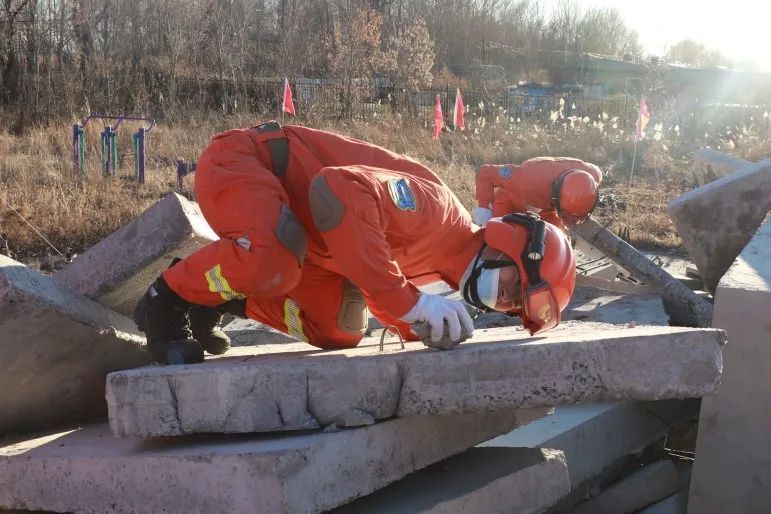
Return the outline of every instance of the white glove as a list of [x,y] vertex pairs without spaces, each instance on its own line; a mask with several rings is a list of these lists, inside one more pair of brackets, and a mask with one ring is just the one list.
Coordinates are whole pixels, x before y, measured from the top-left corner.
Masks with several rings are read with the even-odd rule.
[[421,293],[416,304],[401,320],[410,323],[420,321],[429,323],[430,328],[431,340],[438,343],[442,338],[444,330],[444,321],[447,320],[450,340],[459,341],[461,337],[461,325],[471,337],[474,329],[472,320],[464,305],[458,301],[447,299],[439,295]]
[[490,209],[482,207],[476,207],[473,212],[473,218],[475,223],[480,226],[484,226],[492,217],[492,212]]

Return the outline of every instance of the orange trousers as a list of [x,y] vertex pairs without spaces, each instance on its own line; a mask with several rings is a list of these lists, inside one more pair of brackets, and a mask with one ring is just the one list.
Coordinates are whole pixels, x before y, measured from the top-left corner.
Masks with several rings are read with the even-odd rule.
[[[215,306],[232,299],[246,299],[246,312],[248,317],[321,348],[351,347],[357,344],[364,333],[340,329],[340,313],[344,300],[352,294],[351,284],[341,275],[328,271],[308,262],[302,266],[295,254],[280,239],[276,231],[289,200],[279,180],[262,162],[257,153],[239,155],[239,166],[232,166],[232,148],[228,148],[233,138],[216,138],[201,156],[196,174],[195,193],[204,217],[221,239],[202,248],[164,272],[163,276],[170,287],[183,298],[197,305]],[[353,308],[365,309],[363,303],[353,301]],[[247,131],[243,137],[253,137]]]

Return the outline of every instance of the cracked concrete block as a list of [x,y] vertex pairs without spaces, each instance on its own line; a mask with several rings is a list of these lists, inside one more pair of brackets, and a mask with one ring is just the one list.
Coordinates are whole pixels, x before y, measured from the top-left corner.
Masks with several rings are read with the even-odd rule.
[[678,472],[674,465],[671,461],[665,460],[650,464],[606,489],[590,499],[578,505],[574,509],[570,510],[570,514],[594,514],[604,512],[618,514],[632,514],[677,492],[682,486]]
[[771,423],[771,379],[768,374],[771,363],[771,236],[771,222],[767,220],[721,280],[716,292],[713,325],[726,330],[732,342],[726,348],[726,365],[719,395],[702,401],[694,466],[690,489],[689,512],[703,514],[732,512],[753,513],[767,512],[771,490],[769,430]]
[[513,512],[527,514],[544,512],[566,494],[570,488],[568,473],[563,453],[556,450],[520,448],[473,448],[413,474],[383,489],[343,507],[333,510],[330,514],[509,514]]
[[136,219],[118,230],[80,255],[68,266],[53,276],[56,280],[114,310],[131,317],[135,305],[150,285],[170,264],[174,257],[183,258],[218,238],[203,217],[198,205],[173,192],[148,209]]
[[524,411],[444,417],[425,417],[391,420],[366,427],[337,432],[290,435],[206,436],[146,440],[114,438],[105,424],[23,440],[7,442],[0,450],[0,508],[82,513],[118,512],[183,514],[200,513],[314,513],[333,508],[370,493],[419,469],[467,449],[477,443],[544,415],[544,408]]
[[753,164],[752,162],[721,152],[707,148],[703,148],[694,151],[693,161],[694,173],[698,185],[700,186],[728,175],[742,168]]
[[42,429],[105,414],[104,385],[107,372],[145,365],[149,360],[143,348],[144,339],[137,334],[133,322],[72,291],[54,280],[0,254],[0,413],[0,433],[18,432]]
[[519,447],[532,448],[552,448],[564,452],[568,466],[571,486],[574,491],[627,455],[639,452],[644,448],[698,413],[698,400],[667,400],[654,402],[609,402],[585,405],[577,405],[557,407],[553,414],[481,444],[479,446],[501,448]]
[[228,356],[189,366],[156,366],[113,373],[108,377],[107,396],[112,430],[119,436],[150,436],[213,432],[250,432],[310,429],[346,420],[352,408],[366,412],[376,421],[388,418],[474,412],[621,399],[654,399],[697,397],[714,392],[721,372],[724,334],[719,330],[675,327],[646,327],[626,328],[598,323],[566,322],[547,334],[531,338],[525,331],[501,328],[476,331],[473,338],[449,351],[430,350],[419,343],[408,343],[402,351],[398,342],[387,344],[383,353],[379,353],[377,338],[366,339],[358,348],[335,351],[319,351],[301,343],[234,348]]
[[753,236],[771,208],[771,159],[743,168],[729,175],[688,192],[671,202],[667,208],[686,249],[696,265],[710,290],[714,291],[720,279]]

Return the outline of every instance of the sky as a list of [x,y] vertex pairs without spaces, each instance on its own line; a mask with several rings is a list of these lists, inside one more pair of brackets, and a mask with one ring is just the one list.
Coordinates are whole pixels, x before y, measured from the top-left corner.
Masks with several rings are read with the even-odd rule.
[[[581,7],[614,7],[620,11],[628,26],[636,30],[640,36],[640,41],[648,53],[663,56],[668,47],[682,39],[689,38],[701,43],[708,48],[718,50],[735,62],[755,61],[763,71],[771,71],[771,53],[768,49],[766,37],[771,30],[771,4],[763,0],[733,0],[727,1],[701,0],[576,0]],[[545,0],[546,6],[556,5],[559,0]]]

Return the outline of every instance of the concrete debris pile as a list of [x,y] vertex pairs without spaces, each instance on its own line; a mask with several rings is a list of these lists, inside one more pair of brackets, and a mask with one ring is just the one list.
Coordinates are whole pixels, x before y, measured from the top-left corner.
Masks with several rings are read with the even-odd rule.
[[[0,265],[0,364],[2,371],[0,465],[0,508],[65,512],[348,512],[463,513],[588,511],[595,504],[628,511],[657,507],[656,501],[681,506],[686,487],[681,470],[662,460],[661,439],[696,416],[699,398],[715,394],[722,374],[725,335],[720,329],[673,327],[655,285],[617,280],[617,275],[596,276],[579,288],[559,328],[534,338],[510,323],[501,326],[481,317],[474,337],[449,352],[388,340],[381,350],[378,337],[368,337],[355,350],[321,351],[261,327],[239,322],[229,330],[242,336],[241,344],[222,356],[192,366],[147,366],[141,338],[126,315],[148,283],[173,260],[216,238],[194,205],[175,195],[167,198],[74,261],[52,279],[1,256]],[[148,232],[165,230],[162,245],[149,244]],[[73,429],[69,422],[93,421]]]

